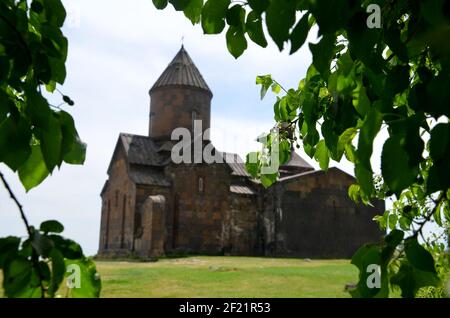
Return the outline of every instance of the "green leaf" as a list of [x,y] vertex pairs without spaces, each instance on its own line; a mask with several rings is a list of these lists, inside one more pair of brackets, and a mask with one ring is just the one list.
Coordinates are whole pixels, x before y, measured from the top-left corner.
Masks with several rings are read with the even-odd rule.
[[157,9],[161,10],[165,8],[166,8],[167,4],[168,4],[168,0],[152,0],[154,5]]
[[410,228],[412,220],[408,218],[403,216],[401,218],[400,216],[399,222],[400,228],[405,231],[408,231]]
[[247,41],[245,37],[244,33],[241,28],[230,26],[226,34],[227,46],[228,49],[231,54],[236,58],[237,58],[242,55],[242,54],[247,48]]
[[331,34],[347,24],[348,16],[354,11],[349,8],[350,2],[346,0],[329,0],[325,1],[309,1],[311,5],[310,11],[314,16],[319,26],[319,35]]
[[[404,232],[397,229],[393,229],[385,238],[385,242],[389,245],[388,246],[393,248],[394,249],[401,243],[404,237]],[[384,260],[388,262],[390,260],[388,259]]]
[[191,0],[184,10],[184,13],[187,18],[191,20],[192,24],[196,24],[200,22],[201,20],[201,16],[203,5],[203,0]]
[[45,9],[45,14],[49,23],[57,27],[62,27],[64,23],[66,16],[66,12],[61,0],[43,0],[43,2]]
[[225,19],[228,7],[230,4],[230,0],[208,0],[203,7],[202,12],[202,27],[205,34],[216,34],[221,33],[225,26]]
[[273,174],[261,174],[260,176],[260,180],[262,184],[265,188],[269,188],[270,186],[276,182],[278,175],[279,174],[275,173]]
[[310,43],[309,48],[313,55],[313,64],[323,77],[327,78],[330,71],[330,65],[332,58],[334,55],[335,42],[336,38],[334,35],[324,35],[321,39],[319,43],[315,44]]
[[[356,290],[350,292],[351,296],[355,298],[364,297],[364,298],[373,297],[387,297],[389,293],[386,270],[385,266],[382,266],[381,250],[379,246],[371,244],[373,245],[365,245],[358,249],[352,258],[351,264],[355,265],[359,270],[359,279]],[[367,282],[370,277],[368,276],[373,274],[368,269],[370,265],[376,265],[380,266],[381,270],[381,274],[380,281],[381,285],[380,288],[369,288]]]
[[0,269],[2,269],[6,267],[8,261],[12,259],[14,259],[17,254],[21,239],[17,237],[10,236],[5,238],[0,238]]
[[229,25],[232,26],[242,29],[244,24],[245,18],[245,9],[239,4],[237,4],[228,9],[228,10],[226,14],[226,20]]
[[329,152],[327,146],[326,148],[325,140],[320,140],[317,145],[314,157],[319,163],[321,169],[326,171],[328,169],[329,163]]
[[[257,178],[259,174],[259,168],[260,164],[258,159],[259,155],[257,152],[253,152],[246,155],[246,162],[245,164],[246,170],[253,178]],[[251,162],[251,158],[255,158],[256,160],[256,162]]]
[[422,246],[418,243],[417,238],[413,238],[406,241],[405,246],[405,250],[406,256],[410,264],[419,270],[429,272],[436,273],[435,267],[435,263],[433,258],[429,251],[428,251]]
[[401,296],[408,298],[413,298],[421,287],[432,286],[438,286],[440,282],[439,278],[433,273],[419,270],[407,263],[403,262],[398,271],[391,279],[391,284],[397,285],[401,288],[402,292]]
[[[51,57],[49,57],[49,64],[51,71],[51,80],[55,81],[60,84],[64,84],[64,83],[66,76],[66,71],[65,64],[64,60],[59,59]],[[47,83],[47,84],[51,81],[45,83]]]
[[272,92],[276,94],[279,94],[281,90],[281,86],[279,84],[275,83],[273,85],[272,83],[271,89],[272,87]]
[[27,191],[35,187],[41,183],[49,174],[41,152],[41,149],[39,145],[35,145],[31,147],[31,154],[25,163],[20,167],[18,171],[20,180]]
[[47,129],[39,129],[37,134],[41,144],[41,149],[43,157],[49,172],[52,172],[55,166],[60,165],[61,161],[61,150],[62,136],[61,125],[58,118],[52,113],[49,118],[48,127]]
[[279,0],[275,1],[271,1],[269,6],[266,11],[266,23],[269,33],[274,41],[277,45],[280,51],[282,51],[284,44],[289,38],[289,33],[290,29],[295,22],[296,5],[295,1],[283,0]]
[[308,21],[309,17],[309,13],[305,13],[300,20],[294,28],[290,36],[290,40],[291,46],[290,54],[296,53],[295,52],[299,49],[300,49],[306,40],[310,29],[310,26]]
[[395,214],[390,214],[388,218],[388,222],[389,228],[390,230],[394,230],[396,227],[398,219],[398,216]]
[[59,233],[63,232],[64,228],[64,226],[59,222],[55,220],[49,220],[41,223],[40,227],[40,231],[47,233]]
[[[75,268],[79,269],[80,277],[80,288],[71,288],[71,296],[75,298],[94,298],[99,297],[101,288],[101,282],[99,274],[97,272],[95,264],[91,259],[87,258],[83,258],[78,260],[66,260],[66,268],[70,269],[70,266],[74,266]],[[70,278],[71,272],[66,272],[66,277]]]
[[356,135],[358,131],[356,127],[351,127],[347,129],[339,136],[337,146],[337,154],[338,158],[342,157],[347,145],[351,144],[352,141]]
[[382,116],[375,107],[372,107],[365,119],[360,130],[360,133],[358,141],[357,158],[355,166],[355,174],[363,192],[367,197],[371,197],[374,192],[373,179],[373,173],[370,160],[373,149],[373,142],[381,127],[382,120]]
[[265,37],[262,25],[262,20],[261,16],[256,13],[255,11],[251,11],[248,15],[245,27],[246,27],[246,31],[251,40],[255,43],[259,45],[264,48],[268,45],[267,41]]
[[41,2],[35,0],[33,1],[32,2],[30,8],[33,11],[39,14],[40,13],[44,10],[44,8],[42,4],[41,3]]
[[352,101],[353,105],[357,111],[361,116],[365,116],[370,110],[371,108],[371,104],[366,92],[366,90],[361,81],[353,91],[353,99]]
[[388,95],[393,97],[397,94],[402,92],[409,87],[410,83],[409,74],[409,66],[403,66],[397,65],[390,70],[386,79],[385,88],[384,92]]
[[256,79],[256,83],[257,85],[261,85],[261,92],[260,94],[261,100],[264,98],[269,88],[273,85],[274,81],[272,80],[271,75],[264,75],[262,76],[257,76]]
[[268,7],[270,3],[270,0],[247,0],[248,3],[252,10],[259,14],[263,13]]
[[29,297],[33,292],[31,285],[32,279],[33,269],[31,261],[21,258],[16,258],[9,263],[7,268],[4,268],[3,288],[6,296],[11,298],[22,297]]
[[417,168],[412,168],[408,166],[409,157],[407,152],[403,148],[403,138],[399,136],[395,135],[387,139],[383,147],[381,159],[381,169],[383,178],[390,190],[397,194],[398,194],[404,189],[413,183],[416,177],[418,172]]
[[177,12],[178,11],[182,11],[190,4],[191,0],[169,0],[169,3],[171,3]]
[[43,257],[48,257],[54,246],[54,244],[51,239],[50,240],[48,236],[42,234],[38,231],[34,231],[32,235],[31,242],[31,244],[33,248],[38,254],[39,255]]
[[52,116],[52,112],[46,99],[34,89],[30,89],[32,90],[27,91],[27,105],[26,111],[28,115],[31,119],[32,124],[36,127],[46,130],[49,129],[49,125],[50,117]]
[[289,141],[287,140],[282,140],[279,144],[279,164],[282,165],[289,161],[289,160],[291,156],[291,145]]
[[54,248],[51,252],[49,256],[50,256],[52,267],[52,272],[50,284],[48,292],[50,297],[54,297],[62,282],[64,278],[66,268],[64,258],[60,251],[58,249]]
[[430,156],[436,161],[443,159],[448,159],[450,154],[450,123],[443,124],[445,123],[439,123],[433,128],[431,132],[430,145]]
[[29,157],[31,153],[30,145],[31,131],[29,126],[25,119],[20,116],[16,119],[11,116],[0,122],[0,162],[4,162],[7,165],[15,172]]
[[348,194],[351,199],[356,203],[357,203],[360,201],[358,200],[359,196],[360,186],[356,184],[351,184],[348,190]]
[[66,163],[73,164],[82,165],[85,161],[87,145],[79,139],[78,135],[73,144],[73,146],[71,150],[64,156],[64,160]]
[[390,26],[384,33],[385,42],[393,52],[402,62],[407,63],[408,61],[408,54],[407,49],[405,43],[402,42],[401,37],[400,31],[398,26],[399,25],[395,23]]
[[351,144],[347,144],[346,146],[345,144],[345,155],[347,160],[353,163],[357,162],[356,161],[356,151],[355,147]]
[[83,257],[83,252],[81,247],[79,244],[72,240],[64,238],[58,235],[49,235],[49,237],[53,242],[55,246],[55,248],[59,250],[66,259],[79,259]]

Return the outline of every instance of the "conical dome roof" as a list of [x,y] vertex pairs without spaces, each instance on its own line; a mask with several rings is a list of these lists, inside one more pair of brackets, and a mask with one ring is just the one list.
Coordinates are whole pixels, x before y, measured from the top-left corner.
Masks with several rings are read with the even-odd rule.
[[203,77],[198,69],[183,46],[181,48],[174,58],[165,70],[158,79],[150,90],[150,92],[156,89],[161,87],[172,86],[186,86],[198,88],[203,90],[207,92],[212,95],[212,93],[205,81]]
[[310,170],[310,169],[313,170],[314,168],[309,164],[301,157],[296,153],[294,149],[291,149],[291,155],[290,160],[283,165],[285,167],[295,167],[302,168]]

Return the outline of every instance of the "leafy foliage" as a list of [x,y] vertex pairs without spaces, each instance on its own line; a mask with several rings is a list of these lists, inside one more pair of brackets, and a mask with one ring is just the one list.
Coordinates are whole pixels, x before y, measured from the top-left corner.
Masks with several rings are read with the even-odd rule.
[[0,267],[3,271],[3,288],[7,297],[52,297],[56,296],[65,277],[70,276],[70,273],[66,271],[66,264],[76,264],[80,269],[80,287],[71,289],[72,297],[98,297],[100,292],[101,284],[93,262],[84,256],[81,247],[75,242],[58,235],[64,229],[61,223],[52,220],[41,223],[40,230],[30,227],[31,236],[24,240],[18,237],[8,237],[0,239]]
[[[71,115],[58,107],[50,105],[40,90],[45,89],[51,93],[55,91],[58,84],[63,84],[66,76],[65,64],[68,47],[68,41],[61,31],[66,15],[65,9],[59,0],[34,0],[29,7],[27,1],[16,1],[9,0],[0,2],[0,59],[2,67],[0,79],[0,161],[19,173],[20,178],[27,191],[39,184],[58,167],[64,162],[83,164],[86,146],[79,138]],[[62,103],[73,107],[74,103],[67,95],[62,95]]]
[[[87,147],[80,139],[72,117],[69,113],[60,108],[64,105],[73,106],[74,102],[70,97],[61,93],[56,87],[64,83],[66,75],[65,63],[67,56],[68,42],[61,30],[67,15],[61,0],[2,0],[0,4],[0,161],[17,173],[24,187],[28,191],[37,186],[65,162],[72,164],[83,164]],[[9,237],[0,239],[0,267],[3,271],[3,287],[7,297],[55,297],[66,274],[66,261],[76,262],[89,273],[82,276],[82,288],[73,292],[74,295],[86,297],[98,297],[100,289],[100,280],[94,281],[95,265],[83,255],[81,248],[78,244],[59,235],[64,229],[63,225],[53,220],[42,223],[39,229],[29,226],[21,206],[13,194],[1,172],[0,177],[11,196],[16,202],[28,232],[28,238]],[[58,92],[62,97],[61,105],[50,105],[44,96],[43,89],[50,93]],[[162,8],[168,1],[153,1]]]
[[[352,199],[368,204],[374,199],[384,199],[395,194],[400,206],[405,199],[415,200],[414,215],[387,211],[377,219],[382,226],[390,228],[392,232],[380,244],[363,247],[355,256],[353,262],[361,271],[359,288],[351,295],[368,297],[388,296],[390,286],[400,286],[403,296],[415,296],[423,286],[435,286],[443,277],[436,274],[432,269],[437,259],[434,249],[421,247],[417,240],[425,223],[438,216],[441,224],[450,222],[448,216],[450,177],[450,131],[448,119],[450,112],[450,94],[447,86],[450,81],[450,52],[449,31],[450,9],[448,2],[428,0],[373,1],[363,0],[350,1],[342,0],[250,0],[232,3],[227,0],[208,0],[204,5],[196,1],[204,33],[221,33],[228,23],[227,48],[234,57],[239,57],[247,47],[247,37],[262,48],[267,46],[266,31],[280,50],[290,43],[290,52],[294,53],[304,45],[309,33],[316,27],[319,37],[317,42],[308,44],[313,61],[297,88],[283,89],[284,96],[278,96],[274,105],[275,137],[272,132],[262,143],[262,150],[248,155],[246,166],[249,173],[267,187],[277,181],[278,172],[262,173],[265,169],[278,159],[276,166],[289,155],[278,146],[290,145],[302,146],[307,155],[318,161],[322,169],[327,169],[330,160],[340,161],[343,155],[354,164],[357,183],[348,190]],[[381,129],[387,129],[389,136],[382,149],[381,184],[374,175],[371,162],[374,141]],[[364,285],[365,266],[370,260],[381,266],[382,288],[377,290],[366,290]],[[257,77],[257,84],[261,86],[261,99],[271,89],[279,95],[281,86],[269,75]],[[370,4],[379,5],[381,14],[379,27],[369,27],[368,20],[373,19],[367,9]],[[418,228],[413,221],[421,222]]]

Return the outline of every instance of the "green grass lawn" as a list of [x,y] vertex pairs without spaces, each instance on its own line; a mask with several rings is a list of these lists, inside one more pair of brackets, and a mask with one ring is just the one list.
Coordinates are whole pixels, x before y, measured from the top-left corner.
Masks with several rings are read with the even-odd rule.
[[314,260],[309,262],[298,259],[284,259],[241,257],[206,257],[201,256],[177,259],[164,259],[154,263],[108,262],[97,261],[98,270],[103,281],[102,297],[349,297],[344,290],[345,283],[357,282],[357,269],[346,260]]
[[112,261],[96,261],[98,270],[102,279],[102,297],[251,297],[346,297],[350,296],[344,291],[345,284],[357,282],[357,269],[346,260],[317,260],[307,261],[300,259],[291,259],[244,257],[221,257],[193,256],[193,257],[173,259],[163,259],[153,263]]

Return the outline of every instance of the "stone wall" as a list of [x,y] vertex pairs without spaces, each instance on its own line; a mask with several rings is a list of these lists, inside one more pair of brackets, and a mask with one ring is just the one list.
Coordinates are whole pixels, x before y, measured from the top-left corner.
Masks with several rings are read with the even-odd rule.
[[330,168],[327,173],[320,171],[303,175],[301,178],[288,179],[281,182],[267,193],[264,212],[266,247],[266,255],[306,257],[311,258],[350,258],[362,244],[373,241],[377,241],[381,238],[381,234],[376,223],[372,219],[374,215],[384,213],[384,202],[380,201],[373,202],[375,207],[356,205],[348,196],[347,192],[348,188],[354,181],[353,177],[335,168]]
[[225,253],[233,255],[258,255],[260,251],[258,244],[258,236],[259,232],[258,225],[258,207],[257,196],[251,195],[230,193],[230,204],[224,226],[226,238],[224,241]]
[[193,122],[193,112],[195,112],[195,119],[202,120],[202,125],[203,131],[210,127],[210,108],[211,96],[208,92],[189,87],[163,87],[155,89],[151,94],[150,115],[149,136],[156,139],[165,139],[169,140],[173,130],[176,128],[181,127],[191,130]]
[[165,254],[165,248],[164,248],[166,237],[165,224],[166,212],[167,210],[165,197],[161,195],[149,196],[145,201],[141,209],[141,224],[142,232],[135,242],[135,252],[141,259],[149,259],[161,256]]
[[[230,172],[227,164],[194,164],[190,165],[172,165],[168,168],[167,173],[173,181],[173,222],[172,226],[173,248],[176,250],[181,250],[194,253],[216,254],[222,252],[223,242],[223,231],[222,226],[224,217],[228,207],[228,199],[230,183]],[[201,190],[200,179],[202,179],[203,185]]]
[[120,144],[115,152],[113,161],[109,171],[109,176],[108,183],[102,194],[102,209],[99,254],[125,254],[132,249],[134,234],[134,218],[135,196],[136,191],[134,183],[130,179],[127,172],[127,164],[122,146]]

